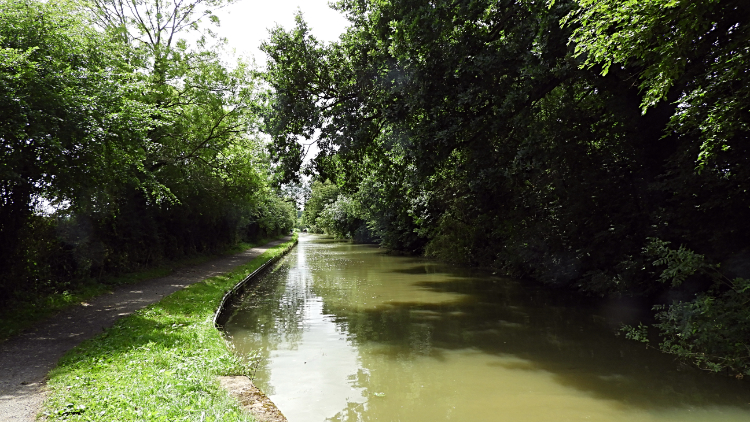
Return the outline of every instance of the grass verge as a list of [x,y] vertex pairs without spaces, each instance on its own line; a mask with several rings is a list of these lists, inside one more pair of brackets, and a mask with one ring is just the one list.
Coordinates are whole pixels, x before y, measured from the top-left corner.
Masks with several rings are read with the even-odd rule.
[[100,280],[91,280],[87,283],[81,283],[74,289],[66,290],[62,292],[28,299],[12,303],[0,310],[0,342],[5,340],[65,309],[107,292],[116,286],[132,284],[148,279],[167,276],[178,269],[203,263],[218,256],[227,255],[238,253],[255,246],[262,245],[273,239],[263,239],[252,244],[241,243],[232,247],[221,254],[195,256],[173,261],[166,262],[154,267],[117,276],[108,277]]
[[231,350],[219,331],[213,325],[213,316],[224,293],[267,260],[279,255],[296,240],[296,234],[293,240],[273,248],[251,262],[223,275],[210,278],[167,296],[161,301],[120,320],[98,337],[84,342],[66,354],[50,374],[48,384],[50,391],[42,413],[49,420],[89,421],[251,421],[252,417],[240,409],[236,400],[219,388],[216,376],[249,374],[248,364]]

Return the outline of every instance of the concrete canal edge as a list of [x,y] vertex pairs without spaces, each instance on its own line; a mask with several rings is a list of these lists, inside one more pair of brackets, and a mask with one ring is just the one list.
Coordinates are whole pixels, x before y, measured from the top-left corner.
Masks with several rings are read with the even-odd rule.
[[222,330],[224,325],[228,320],[231,315],[227,308],[238,296],[242,294],[247,285],[257,277],[263,273],[287,254],[299,241],[295,238],[293,242],[280,254],[270,259],[264,263],[254,271],[239,282],[231,289],[224,294],[214,315],[214,325],[217,329]]
[[[246,376],[223,376],[217,378],[220,386],[239,401],[241,407],[253,415],[256,421],[263,422],[288,422],[286,418],[271,400],[260,389],[255,386],[250,378]],[[223,333],[223,328],[232,314],[228,308],[244,292],[248,285],[286,255],[298,242],[296,238],[283,252],[267,261],[254,271],[239,282],[223,296],[214,316],[214,326]],[[230,339],[225,338],[228,344]]]
[[[40,323],[36,327],[0,343],[0,421],[35,421],[45,400],[49,398],[48,384],[50,371],[57,367],[61,358],[72,349],[79,347],[84,340],[98,341],[103,331],[110,328],[121,319],[131,318],[132,314],[148,306],[159,303],[168,296],[213,277],[229,273],[238,267],[249,264],[270,249],[282,244],[287,246],[278,255],[285,254],[293,243],[294,237],[276,240],[238,253],[217,258],[198,264],[181,268],[167,276],[145,280],[135,284],[126,284],[114,288],[110,294],[104,294],[90,299],[86,302],[62,311],[54,317]],[[214,294],[213,303],[221,293],[220,291]],[[201,317],[200,325],[205,328],[205,320]]]

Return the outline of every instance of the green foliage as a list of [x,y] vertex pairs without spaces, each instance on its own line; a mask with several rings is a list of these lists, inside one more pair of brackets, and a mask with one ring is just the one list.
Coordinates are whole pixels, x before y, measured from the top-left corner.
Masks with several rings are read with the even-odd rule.
[[[708,263],[703,255],[697,254],[681,245],[678,249],[668,248],[669,242],[651,237],[643,253],[656,260],[652,263],[656,267],[666,266],[658,278],[661,282],[679,286],[690,276],[703,275],[714,282],[708,291],[700,293],[691,301],[676,301],[669,305],[654,305],[658,323],[654,324],[663,340],[659,346],[661,350],[693,363],[698,367],[715,372],[727,370],[740,376],[750,375],[750,343],[747,338],[750,333],[750,312],[746,306],[750,301],[750,281],[742,278],[729,279],[719,271],[719,266]],[[645,326],[639,324],[639,328],[623,327],[627,338],[649,343]]]
[[644,254],[650,257],[656,258],[651,264],[655,266],[666,266],[659,277],[659,281],[670,284],[675,287],[681,285],[688,277],[698,273],[706,272],[711,267],[705,263],[705,256],[697,254],[682,245],[677,249],[672,249],[667,246],[671,243],[655,238],[648,238],[649,242],[644,249]]
[[622,326],[621,331],[625,333],[625,338],[647,344],[649,344],[650,340],[648,334],[648,327],[640,322],[637,327],[627,326]]
[[[368,232],[364,237],[378,241],[382,246],[392,250],[414,254],[421,253],[425,243],[424,234],[420,232],[419,222],[427,222],[430,217],[425,211],[426,198],[422,195],[425,191],[418,186],[419,181],[414,174],[415,167],[405,162],[397,148],[390,157],[385,157],[370,173],[363,177],[355,197],[363,207],[367,221],[366,225]],[[382,141],[389,142],[387,137]]]
[[[686,63],[686,54],[691,48],[692,37],[674,35],[684,33],[706,32],[710,27],[710,21],[705,20],[709,5],[718,3],[714,0],[686,2],[657,0],[637,1],[603,1],[583,0],[578,2],[580,7],[569,14],[563,21],[578,24],[570,39],[575,45],[575,56],[584,58],[582,66],[590,68],[598,64],[602,64],[601,75],[606,75],[612,65],[641,60],[647,63],[641,75],[642,82],[641,87],[646,93],[642,105],[644,111],[666,97],[667,93],[684,70]],[[677,22],[676,26],[668,27],[665,22]],[[681,15],[689,18],[679,19]]]
[[[23,231],[41,197],[59,204],[69,203],[73,198],[95,196],[104,186],[139,179],[143,173],[134,162],[142,152],[138,141],[152,125],[149,115],[152,111],[148,104],[130,98],[129,93],[142,86],[127,74],[120,73],[117,55],[105,35],[88,26],[87,17],[68,2],[39,2],[24,0],[3,0],[0,10],[0,46],[3,52],[0,67],[0,102],[3,110],[0,122],[0,139],[3,147],[0,153],[0,199],[2,203],[0,210],[0,267],[14,269],[13,262],[24,257],[18,255]],[[138,186],[145,189],[153,185],[144,179]],[[8,286],[0,282],[0,289],[8,294]]]
[[674,303],[668,306],[658,306],[654,308],[658,322],[654,326],[659,329],[663,340],[659,346],[661,350],[693,363],[697,366],[714,372],[727,371],[731,374],[740,376],[750,375],[750,343],[748,335],[750,331],[750,312],[747,305],[750,301],[750,283],[747,279],[736,278],[728,289],[715,288],[708,292],[699,294],[693,301]]
[[[293,209],[269,183],[273,177],[265,146],[257,134],[260,97],[253,68],[241,60],[229,67],[221,61],[222,42],[217,42],[206,20],[216,23],[209,10],[227,3],[221,0],[169,3],[162,0],[136,1],[123,8],[121,2],[105,0],[75,1],[0,0],[0,141],[0,268],[0,302],[26,300],[35,295],[54,295],[85,283],[88,278],[100,278],[195,254],[219,252],[232,244],[287,232],[293,225]],[[199,41],[188,43],[189,33],[195,34]]]
[[750,28],[746,17],[750,15],[750,6],[743,0],[637,1],[607,1],[578,0],[579,7],[564,19],[575,26],[571,41],[575,45],[576,55],[584,59],[582,66],[589,67],[600,65],[604,76],[613,65],[634,67],[641,81],[643,113],[663,100],[676,101],[679,105],[671,119],[670,129],[682,133],[698,132],[702,143],[697,158],[699,167],[704,168],[715,159],[716,152],[736,148],[750,122],[746,112],[750,104],[750,89],[742,81],[747,78],[747,64],[750,59]]
[[310,195],[306,202],[302,216],[304,224],[309,227],[310,231],[314,233],[322,233],[323,228],[318,225],[318,218],[326,207],[333,203],[338,198],[339,192],[339,188],[328,180],[321,182],[316,180],[311,183]]
[[240,408],[238,403],[218,386],[216,375],[249,375],[252,362],[242,359],[230,350],[225,340],[213,324],[213,315],[224,293],[248,274],[272,257],[281,254],[294,240],[270,250],[247,264],[227,274],[211,278],[183,289],[146,308],[120,320],[100,336],[83,343],[67,353],[49,376],[50,394],[44,405],[43,413],[48,420],[95,420],[99,421],[156,420],[252,421],[252,417]]
[[294,228],[296,220],[296,210],[292,203],[275,196],[270,196],[258,207],[256,220],[264,233],[285,233]]
[[320,213],[316,219],[316,226],[320,228],[326,233],[334,236],[338,238],[353,238],[357,230],[364,224],[362,206],[355,200],[340,194],[335,201],[327,205]]
[[[272,156],[289,181],[306,171],[334,181],[341,191],[326,198],[330,204],[341,194],[360,202],[369,228],[383,246],[467,264],[494,267],[512,276],[527,277],[601,296],[641,295],[656,303],[662,297],[692,298],[704,294],[728,305],[732,289],[716,263],[746,258],[750,245],[748,139],[750,132],[749,98],[750,3],[741,0],[641,1],[506,1],[438,2],[395,0],[386,2],[342,0],[335,5],[353,24],[337,43],[323,44],[313,38],[301,16],[292,30],[275,29],[263,47],[270,59],[265,77],[275,91],[265,113],[266,129],[272,137]],[[736,319],[735,307],[697,304],[684,315],[713,315],[714,309]],[[321,151],[308,168],[299,169],[307,152],[296,140],[316,144]],[[308,205],[316,218],[326,207],[317,197]],[[748,279],[747,269],[734,264],[735,276]],[[664,322],[678,328],[677,319],[669,317]],[[723,324],[719,331],[736,340]]]

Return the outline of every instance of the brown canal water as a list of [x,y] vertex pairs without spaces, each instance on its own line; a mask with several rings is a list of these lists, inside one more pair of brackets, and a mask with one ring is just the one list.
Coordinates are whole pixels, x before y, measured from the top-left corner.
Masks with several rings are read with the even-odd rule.
[[426,260],[386,255],[377,247],[338,242],[320,236],[302,235],[298,246],[257,282],[235,306],[234,314],[225,327],[240,352],[251,354],[258,349],[259,363],[254,382],[271,398],[291,422],[344,421],[547,421],[750,421],[750,387],[748,383],[679,366],[670,357],[615,335],[620,322],[632,311],[623,306],[592,307],[555,292],[483,272],[442,265]]

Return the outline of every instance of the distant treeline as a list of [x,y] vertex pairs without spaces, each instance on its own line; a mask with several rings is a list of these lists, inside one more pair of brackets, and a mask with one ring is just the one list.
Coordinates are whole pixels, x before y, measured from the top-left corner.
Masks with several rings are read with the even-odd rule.
[[[219,252],[241,241],[252,241],[286,232],[296,223],[295,206],[271,187],[272,174],[265,146],[258,137],[258,111],[262,104],[253,69],[241,60],[229,67],[221,61],[222,43],[203,31],[202,22],[215,20],[208,9],[201,9],[201,1],[166,3],[160,0],[125,3],[113,0],[0,0],[0,306],[42,295],[60,293],[84,283],[198,253]],[[191,31],[196,42],[191,44],[183,39]]]
[[[337,43],[325,44],[316,40],[300,15],[293,30],[276,29],[263,47],[270,58],[267,78],[275,92],[266,123],[274,138],[274,156],[290,181],[298,177],[305,150],[295,141],[300,137],[316,140],[320,153],[304,171],[316,176],[305,211],[306,225],[339,236],[377,239],[383,246],[460,263],[496,268],[511,276],[530,278],[600,296],[641,296],[654,303],[662,350],[679,355],[706,369],[750,376],[750,110],[750,3],[745,0],[564,0],[389,1],[343,0],[335,5],[353,24]],[[649,341],[645,327],[631,327],[626,334],[636,340]]]

